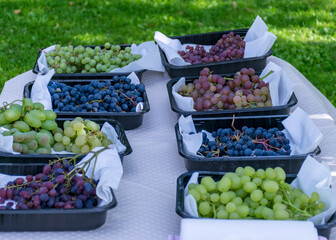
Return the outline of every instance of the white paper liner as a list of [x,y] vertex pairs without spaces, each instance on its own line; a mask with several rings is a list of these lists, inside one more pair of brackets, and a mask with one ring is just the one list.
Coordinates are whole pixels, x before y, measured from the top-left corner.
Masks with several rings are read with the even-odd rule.
[[[298,107],[291,115],[281,122],[285,128],[283,131],[285,134],[287,139],[290,141],[291,151],[290,155],[295,155],[306,154],[314,151],[322,140],[323,135],[322,134],[316,125],[302,109]],[[198,133],[195,132],[195,127],[191,116],[185,117],[182,114],[178,121],[179,125],[179,130],[182,136],[183,145],[187,153],[195,156],[202,157],[196,154],[202,144],[202,132],[206,133],[210,141],[214,140],[210,133],[204,130]],[[257,126],[247,126],[250,127],[259,127]]]
[[[54,73],[54,71],[52,68],[47,74],[43,75],[39,74],[33,84],[31,92],[31,96],[30,96],[33,102],[39,102],[43,104],[45,108],[45,110],[53,110],[52,107],[51,96],[49,91],[47,87]],[[139,84],[140,83],[139,79],[136,74],[134,72],[130,73],[127,77],[131,79],[131,83],[135,84]],[[143,110],[144,106],[143,107],[143,102],[141,102],[137,104],[136,108],[136,112],[140,112]]]
[[277,106],[286,105],[294,91],[294,84],[293,82],[282,69],[282,68],[278,66],[278,65],[271,61],[270,61],[260,75],[260,77],[261,77],[265,76],[268,72],[273,71],[273,73],[268,76],[263,80],[265,83],[269,83],[269,86],[270,94],[272,102],[272,106]]
[[159,51],[158,46],[153,42],[155,41],[149,41],[143,43],[139,45],[132,44],[131,47],[131,53],[134,54],[138,54],[142,56],[140,59],[133,62],[121,68],[117,68],[112,70],[111,72],[124,73],[135,71],[145,70],[144,69],[152,71],[164,72],[165,70],[161,62],[160,52]]
[[186,218],[181,220],[180,240],[318,240],[318,236],[317,231],[312,223],[308,221],[286,221],[264,220],[237,220],[215,219],[188,219]]
[[[86,175],[90,177],[94,168],[94,179],[99,180],[98,184],[96,188],[96,193],[100,200],[99,202],[99,206],[103,206],[108,204],[113,200],[113,196],[110,189],[116,190],[119,186],[120,180],[123,174],[123,169],[119,155],[116,148],[112,148],[104,151],[99,154],[97,160],[95,168],[94,167],[94,159],[91,163],[86,170]],[[0,188],[5,185],[10,181],[14,180],[19,177],[23,177],[25,180],[25,176],[13,176],[0,173]],[[89,159],[92,155],[92,152],[83,158],[77,165],[79,166]],[[98,147],[92,150],[94,152],[99,151],[103,147]]]
[[308,153],[314,151],[321,141],[323,136],[321,132],[316,125],[303,110],[298,106],[296,109],[289,117],[282,121],[282,123],[285,128],[283,131],[288,139],[289,139],[292,151],[291,155],[295,155]]
[[[124,146],[118,138],[118,135],[113,126],[112,126],[107,122],[105,122],[102,127],[101,131],[106,134],[107,138],[111,140],[112,144],[108,146],[114,149],[115,147],[120,154],[126,150],[126,146]],[[0,129],[0,152],[3,152],[15,154],[19,154],[21,153],[14,152],[13,149],[13,136],[3,136],[2,133],[9,130],[2,127]],[[57,152],[52,149],[52,154],[75,154],[67,151],[63,151]]]
[[[295,188],[299,188],[306,194],[310,196],[312,192],[316,191],[320,196],[320,200],[325,203],[325,208],[323,212],[313,217],[308,219],[310,221],[317,225],[321,224],[325,224],[336,211],[336,189],[330,188],[331,178],[331,172],[328,166],[323,162],[319,162],[312,157],[311,156],[307,156],[299,171],[297,176],[294,180],[291,185]],[[188,193],[187,187],[185,189],[185,199],[188,195],[187,201],[184,202],[184,207],[187,213],[194,217],[198,217],[199,214],[195,215],[195,209],[197,210],[196,200],[190,195]],[[194,172],[191,177],[187,185],[187,186],[192,183],[198,184],[198,172]]]
[[245,43],[246,42],[244,54],[244,58],[258,57],[261,56],[265,55],[271,48],[277,38],[273,33],[266,31],[269,29],[259,15],[258,15],[244,38]]
[[[248,31],[244,39],[245,43],[246,42],[244,54],[244,58],[258,57],[266,54],[271,48],[275,41],[277,37],[273,34],[267,31],[268,28],[261,18],[257,16],[254,22]],[[182,45],[178,39],[172,39],[166,36],[160,32],[156,31],[154,37],[155,40],[164,52],[166,56],[169,63],[174,65],[181,66],[190,65],[190,63],[184,61],[184,60],[178,53],[178,51],[185,51],[187,45],[194,46],[194,48],[197,44],[188,43]],[[209,45],[201,45],[208,51],[212,47]]]
[[[265,68],[259,77],[262,77],[272,70],[274,72],[262,80],[266,83],[269,83],[269,88],[270,94],[272,101],[272,106],[279,106],[286,105],[294,91],[294,83],[288,78],[287,74],[283,71],[281,67],[270,61]],[[183,111],[197,111],[193,108],[194,106],[194,100],[190,97],[180,95],[178,92],[185,83],[185,78],[183,77],[177,82],[172,86],[172,94],[176,103],[177,107]]]
[[[141,58],[121,68],[117,68],[112,70],[111,72],[125,73],[134,71],[147,70],[155,71],[164,72],[165,70],[161,62],[160,54],[157,46],[153,41],[149,41],[143,43],[139,45],[133,44],[131,46],[131,54],[138,54],[142,56]],[[45,53],[55,50],[55,44],[43,50],[40,56],[37,61],[38,66],[40,74],[46,74],[49,70],[46,58]]]

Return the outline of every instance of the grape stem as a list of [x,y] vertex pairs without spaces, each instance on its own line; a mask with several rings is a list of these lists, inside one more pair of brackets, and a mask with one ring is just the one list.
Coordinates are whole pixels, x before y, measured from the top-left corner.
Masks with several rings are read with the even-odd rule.
[[270,70],[266,75],[260,78],[261,81],[271,74],[275,72],[272,70]]
[[16,102],[23,102],[23,100],[14,100],[14,101],[10,103],[4,102],[3,101],[3,105],[0,109],[0,110],[4,110],[8,108],[7,107],[15,103]]
[[37,48],[40,52],[47,53],[47,52],[39,48]]
[[119,90],[116,91],[118,92],[126,97],[126,99],[130,100],[133,104],[133,106],[136,106],[135,102],[131,99],[133,98],[128,97],[127,95],[123,93]]
[[293,204],[292,203],[288,195],[288,192],[280,185],[279,184],[280,188],[281,192],[282,190],[284,197],[285,195],[286,200],[282,200],[283,202],[284,203],[291,207],[295,212],[300,214],[305,217],[309,218],[313,216],[313,215],[310,214],[306,211],[299,208]]

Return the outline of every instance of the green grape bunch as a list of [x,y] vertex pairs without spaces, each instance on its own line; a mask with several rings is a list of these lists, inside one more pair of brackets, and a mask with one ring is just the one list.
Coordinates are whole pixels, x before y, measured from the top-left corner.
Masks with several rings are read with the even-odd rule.
[[100,125],[88,119],[84,120],[80,117],[76,117],[74,120],[70,121],[68,120],[63,123],[63,129],[59,127],[52,131],[54,135],[55,144],[53,145],[53,149],[57,152],[64,151],[64,150],[78,154],[79,153],[87,153],[96,147],[107,146],[113,143],[111,140],[107,138],[106,134],[100,131]]
[[254,168],[247,166],[246,168],[238,167],[235,172],[226,173],[217,183],[212,177],[208,176],[202,177],[200,184],[196,184],[192,183],[188,185],[188,192],[193,196],[197,203],[198,212],[200,217],[227,219],[255,219],[278,220],[305,220],[322,212],[326,205],[319,199],[319,193],[313,192],[310,197],[299,189],[294,188],[289,184],[285,182],[286,178],[285,171],[280,167],[254,170]]
[[[54,142],[54,139],[51,131],[59,127],[55,121],[56,117],[56,113],[51,110],[44,110],[43,104],[39,103],[33,103],[30,98],[25,98],[22,100],[17,100],[12,103],[3,105],[0,111],[0,126],[9,130],[2,133],[5,136],[13,135],[13,151],[25,154],[35,154],[33,153],[47,154],[51,153],[51,148]],[[18,104],[14,102],[22,102],[22,106]]]
[[81,46],[81,45],[75,47],[71,45],[67,46],[56,45],[54,51],[46,52],[46,57],[49,68],[54,68],[56,73],[107,73],[111,71],[116,68],[123,67],[134,61],[135,61],[141,58],[141,55],[131,53],[131,47],[126,47],[123,51],[119,45],[111,45],[109,42],[105,43],[103,49],[99,46],[93,47],[95,48]]

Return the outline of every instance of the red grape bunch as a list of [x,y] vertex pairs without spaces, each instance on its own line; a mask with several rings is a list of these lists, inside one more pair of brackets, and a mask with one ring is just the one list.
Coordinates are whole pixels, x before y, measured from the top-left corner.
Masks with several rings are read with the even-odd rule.
[[194,64],[208,63],[214,62],[227,61],[235,59],[240,59],[244,57],[245,41],[243,41],[240,35],[235,35],[232,31],[228,34],[223,34],[221,38],[217,42],[216,44],[212,46],[208,52],[204,48],[203,46],[197,45],[195,48],[189,45],[186,47],[186,51],[178,51],[181,57],[187,62]]
[[[96,187],[98,182],[91,177],[86,175],[85,170],[91,162],[94,164],[99,154],[107,149],[107,146],[98,151],[94,152],[92,157],[84,162],[80,165],[76,165],[76,160],[79,155],[69,158],[64,158],[55,160],[44,166],[42,172],[32,175],[17,178],[13,181],[8,182],[5,187],[0,188],[0,211],[3,209],[44,209],[48,208],[65,209],[69,209],[92,208],[98,206],[98,197],[96,194]],[[13,205],[15,201],[17,205]]]
[[188,96],[193,98],[194,102],[194,109],[197,111],[201,111],[225,109],[238,109],[256,107],[268,107],[272,106],[271,96],[269,90],[269,84],[267,84],[262,80],[274,71],[270,71],[268,74],[261,78],[257,75],[255,75],[255,71],[252,67],[248,69],[244,68],[235,74],[233,78],[223,77],[216,74],[212,74],[208,68],[204,68],[200,73],[200,77],[182,86],[179,92],[182,96]]

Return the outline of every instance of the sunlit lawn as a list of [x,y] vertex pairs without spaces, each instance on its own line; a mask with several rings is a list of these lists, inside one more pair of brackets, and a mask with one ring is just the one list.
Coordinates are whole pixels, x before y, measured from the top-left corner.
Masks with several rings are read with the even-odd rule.
[[32,68],[36,59],[37,48],[42,48],[56,43],[67,44],[99,45],[107,41],[117,44],[124,43],[139,43],[153,39],[154,32],[158,30],[168,35],[179,35],[226,30],[249,27],[257,15],[261,16],[267,24],[269,28],[278,38],[273,48],[273,54],[291,63],[311,81],[336,106],[336,73],[335,69],[336,43],[336,1],[329,0],[325,1],[288,1],[282,0],[264,1],[225,1],[221,0],[203,1],[198,0],[192,1],[184,0],[156,1],[124,0],[102,1],[85,0],[65,1],[40,0],[30,1],[0,1],[0,87],[9,79]]

